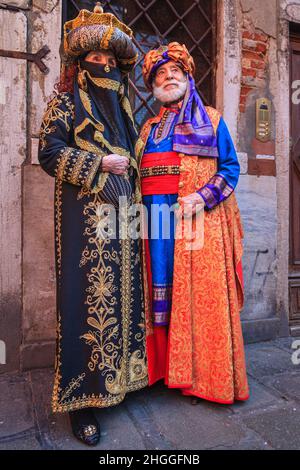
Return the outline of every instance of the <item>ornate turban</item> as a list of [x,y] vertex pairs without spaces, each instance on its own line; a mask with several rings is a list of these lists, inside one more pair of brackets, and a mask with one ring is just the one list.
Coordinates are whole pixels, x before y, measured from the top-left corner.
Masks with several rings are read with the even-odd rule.
[[157,49],[149,51],[146,55],[144,59],[143,70],[143,75],[144,81],[147,87],[151,89],[153,80],[156,72],[159,67],[164,64],[172,60],[177,63],[188,73],[193,77],[195,70],[195,66],[194,61],[192,57],[189,53],[185,45],[182,45],[177,42],[173,42],[166,46],[161,46]]
[[65,23],[64,28],[64,36],[60,51],[62,62],[65,66],[73,65],[82,56],[91,51],[103,49],[106,50],[112,50],[117,60],[119,69],[124,72],[128,72],[132,69],[138,58],[137,50],[132,40],[133,36],[132,30],[110,13],[103,13],[103,9],[98,2],[93,12],[84,9],[80,11],[76,18]]
[[205,107],[197,91],[194,79],[195,65],[192,57],[189,53],[185,45],[181,45],[175,41],[166,46],[160,46],[158,49],[150,51],[146,54],[143,67],[143,77],[146,85],[150,90],[157,70],[160,66],[172,60],[181,66],[183,70],[187,73],[188,84],[173,136],[173,151],[195,156],[219,157],[218,150],[217,141],[212,124]]

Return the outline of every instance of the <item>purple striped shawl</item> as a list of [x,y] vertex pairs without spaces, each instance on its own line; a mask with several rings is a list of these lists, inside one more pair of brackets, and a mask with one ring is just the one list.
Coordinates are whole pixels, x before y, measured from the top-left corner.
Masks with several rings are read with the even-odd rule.
[[177,152],[193,155],[212,157],[219,157],[217,142],[213,127],[203,103],[196,89],[195,82],[192,76],[188,74],[188,85],[179,117],[174,131],[173,142],[173,150]]

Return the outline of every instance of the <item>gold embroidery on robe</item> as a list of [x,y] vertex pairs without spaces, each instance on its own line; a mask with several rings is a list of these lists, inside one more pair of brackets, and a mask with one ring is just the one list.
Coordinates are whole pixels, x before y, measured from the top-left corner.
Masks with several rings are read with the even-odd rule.
[[[51,124],[58,120],[64,124],[67,131],[70,131],[70,127],[68,121],[70,116],[74,119],[74,105],[71,101],[67,93],[61,93],[60,95],[56,95],[49,103],[42,122],[39,138],[40,138],[41,149],[44,150],[47,144],[46,141],[46,136],[52,133],[56,130],[56,126]],[[67,109],[65,111],[61,109],[61,104],[64,103]]]

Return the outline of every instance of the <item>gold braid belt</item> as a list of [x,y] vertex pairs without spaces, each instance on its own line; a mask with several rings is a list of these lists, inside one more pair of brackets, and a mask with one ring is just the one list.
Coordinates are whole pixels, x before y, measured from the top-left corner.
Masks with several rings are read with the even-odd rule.
[[166,166],[168,165],[160,165],[162,166],[149,167],[145,167],[140,169],[140,174],[142,178],[153,176],[170,175],[179,175],[180,173],[180,169],[178,165]]

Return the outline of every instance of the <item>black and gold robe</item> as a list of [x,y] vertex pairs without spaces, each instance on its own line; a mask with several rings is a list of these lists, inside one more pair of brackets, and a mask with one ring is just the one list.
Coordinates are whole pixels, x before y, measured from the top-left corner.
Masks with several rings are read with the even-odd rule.
[[148,384],[147,367],[145,353],[145,327],[140,258],[140,240],[100,238],[96,235],[102,223],[101,206],[103,202],[99,194],[91,192],[99,177],[100,158],[96,153],[82,150],[76,146],[74,138],[74,96],[70,93],[59,93],[49,104],[44,117],[40,134],[39,159],[42,168],[55,179],[55,243],[57,286],[57,347],[52,405],[53,412],[64,412],[87,407],[107,407],[120,403],[128,392],[143,388]]

